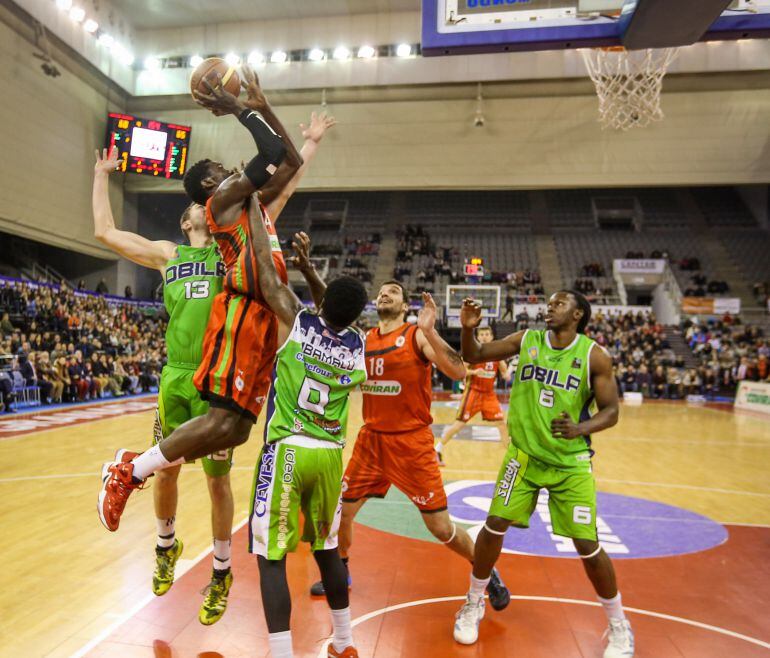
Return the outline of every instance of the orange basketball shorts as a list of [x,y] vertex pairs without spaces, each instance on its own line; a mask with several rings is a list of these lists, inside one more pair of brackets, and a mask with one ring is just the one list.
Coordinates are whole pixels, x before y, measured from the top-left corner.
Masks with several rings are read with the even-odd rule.
[[466,423],[477,414],[481,412],[483,420],[488,421],[498,421],[503,420],[504,416],[499,401],[495,392],[484,392],[469,387],[464,397],[457,415],[456,419]]
[[392,484],[408,496],[421,512],[429,513],[447,510],[447,500],[434,448],[434,439],[430,426],[416,430],[397,433],[382,433],[369,430],[364,426],[359,432],[350,461],[343,476],[342,493],[342,502],[354,502],[364,498],[383,498]]
[[204,340],[203,358],[194,378],[194,383],[202,398],[215,407],[229,408],[255,422],[261,410],[269,390],[271,373],[277,346],[277,320],[269,309],[252,299],[232,292],[222,292],[217,295],[213,302]]

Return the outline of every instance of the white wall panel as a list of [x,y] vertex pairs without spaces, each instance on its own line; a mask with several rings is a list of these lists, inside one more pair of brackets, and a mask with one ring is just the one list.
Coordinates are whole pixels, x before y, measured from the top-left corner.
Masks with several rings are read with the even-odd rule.
[[[622,133],[601,130],[597,121],[597,98],[586,96],[496,99],[484,102],[485,128],[472,127],[476,101],[429,101],[345,104],[329,106],[340,123],[325,141],[302,186],[311,189],[466,188],[521,188],[602,186],[732,184],[770,182],[770,90],[666,94],[663,100],[666,119],[645,129]],[[206,156],[233,164],[251,158],[254,145],[233,117],[217,119],[198,109],[155,113],[158,118],[192,125],[191,162]],[[308,117],[312,107],[294,106],[277,109],[294,137],[299,138],[297,124]],[[158,181],[131,177],[128,182],[132,190],[181,189]]]
[[[40,62],[32,56],[33,46],[0,22],[0,87],[4,90],[0,108],[0,181],[0,230],[55,245],[103,257],[112,256],[93,240],[91,209],[91,189],[94,149],[103,145],[108,111],[122,108],[109,103],[103,96],[64,69],[57,79],[46,77],[40,69]],[[122,190],[119,178],[113,185],[113,203],[118,221],[122,210]]]

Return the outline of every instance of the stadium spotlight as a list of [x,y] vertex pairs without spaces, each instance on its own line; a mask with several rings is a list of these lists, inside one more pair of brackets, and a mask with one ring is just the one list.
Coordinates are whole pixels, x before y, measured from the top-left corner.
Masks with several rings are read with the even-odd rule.
[[264,54],[256,50],[249,53],[247,58],[248,64],[252,66],[257,66],[262,65],[266,62]]
[[326,55],[325,51],[319,48],[314,48],[309,51],[308,56],[309,61],[321,61],[326,59]]
[[59,9],[65,11],[69,11],[69,10],[72,6],[72,0],[56,0],[56,4]]
[[107,33],[102,33],[98,38],[98,42],[108,49],[112,48],[112,47],[115,42],[113,37]]
[[286,52],[278,50],[279,51],[275,51],[271,54],[270,61],[272,63],[281,64],[286,62],[288,58],[288,54]]
[[201,56],[196,54],[196,55],[191,56],[188,63],[190,68],[195,68],[199,65],[204,61],[202,57]]
[[236,54],[231,52],[226,54],[224,58],[226,63],[233,68],[241,64],[241,58]]
[[95,33],[98,29],[99,25],[95,20],[91,19],[87,19],[84,24],[84,30],[89,33]]
[[69,15],[72,20],[78,23],[83,21],[86,13],[84,9],[78,6],[74,6],[69,10]]
[[113,52],[114,56],[117,58],[119,62],[125,66],[130,67],[134,63],[135,59],[134,55],[125,47],[121,43],[116,43]]
[[150,71],[156,71],[161,69],[161,63],[160,59],[154,56],[149,56],[144,59],[144,69]]
[[396,53],[398,57],[409,57],[412,53],[412,48],[410,44],[407,44],[399,44],[396,49]]
[[366,45],[359,47],[357,54],[357,58],[367,59],[375,58],[376,52],[372,46]]
[[351,56],[351,51],[347,47],[343,46],[339,46],[334,49],[333,55],[334,60],[348,60]]

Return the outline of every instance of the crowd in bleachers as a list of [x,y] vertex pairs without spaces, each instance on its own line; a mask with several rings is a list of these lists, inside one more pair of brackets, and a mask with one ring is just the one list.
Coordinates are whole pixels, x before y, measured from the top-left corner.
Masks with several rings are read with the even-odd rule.
[[686,367],[682,358],[677,356],[671,349],[666,331],[655,319],[654,314],[641,313],[629,314],[610,316],[595,315],[585,333],[609,350],[614,362],[619,392],[639,392],[650,398],[682,399],[688,395],[708,395],[731,394],[741,380],[770,381],[770,343],[758,327],[747,327],[728,314],[721,320],[703,324],[685,320],[682,326],[683,335],[699,362],[693,367]]
[[150,390],[158,385],[160,371],[165,359],[164,320],[139,305],[109,299],[97,294],[77,292],[67,285],[53,286],[3,280],[0,284],[0,411],[15,411],[15,402],[33,391],[41,404],[98,399],[107,395],[120,396]]
[[734,389],[740,381],[770,381],[770,342],[759,327],[742,325],[738,319],[727,313],[722,319],[703,323],[688,320],[683,323],[684,336],[700,364],[700,368],[712,372],[718,382],[723,388]]

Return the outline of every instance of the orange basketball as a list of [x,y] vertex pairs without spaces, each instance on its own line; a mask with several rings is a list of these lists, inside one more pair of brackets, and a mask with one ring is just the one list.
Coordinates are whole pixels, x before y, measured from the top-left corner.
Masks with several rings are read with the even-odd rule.
[[213,87],[215,84],[215,74],[219,75],[225,90],[237,97],[240,92],[240,79],[236,69],[220,58],[213,57],[205,60],[196,67],[192,73],[190,80],[190,85],[191,93],[196,90],[204,94],[210,93],[203,82],[205,78]]

